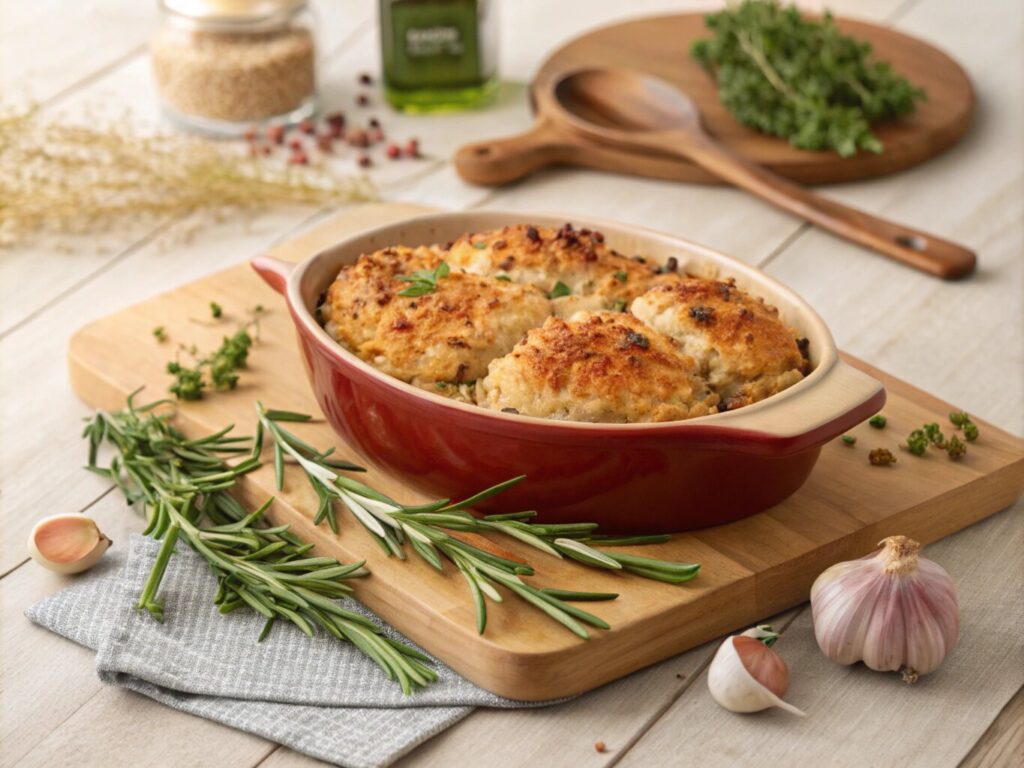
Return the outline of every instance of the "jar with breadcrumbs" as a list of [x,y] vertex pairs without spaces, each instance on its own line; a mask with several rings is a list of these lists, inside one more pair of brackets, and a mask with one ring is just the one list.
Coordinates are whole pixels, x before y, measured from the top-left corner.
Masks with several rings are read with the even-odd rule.
[[224,136],[239,136],[257,123],[296,123],[312,116],[316,110],[316,50],[313,17],[306,0],[159,0],[161,23],[150,43],[153,74],[163,112],[174,122],[189,129]]

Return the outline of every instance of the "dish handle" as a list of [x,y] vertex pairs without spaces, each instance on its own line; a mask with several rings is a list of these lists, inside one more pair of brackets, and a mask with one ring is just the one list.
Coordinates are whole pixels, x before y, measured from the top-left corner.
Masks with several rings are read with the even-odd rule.
[[737,410],[734,417],[722,422],[732,429],[740,429],[759,434],[770,443],[789,452],[821,444],[843,433],[881,410],[886,401],[886,393],[883,383],[839,358],[819,380],[798,396],[796,390],[788,397],[784,393],[772,406],[761,410]]
[[296,265],[276,258],[264,255],[259,255],[250,260],[250,265],[270,287],[280,294],[285,295],[289,278]]

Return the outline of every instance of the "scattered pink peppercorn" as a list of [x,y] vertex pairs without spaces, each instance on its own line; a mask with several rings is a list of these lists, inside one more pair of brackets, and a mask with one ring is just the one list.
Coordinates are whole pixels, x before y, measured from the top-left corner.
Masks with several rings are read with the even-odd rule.
[[257,130],[255,126],[249,126],[243,134],[243,137],[246,141],[251,142],[255,141],[257,137]]
[[372,128],[368,133],[370,142],[375,144],[383,141],[385,137],[383,130],[379,128]]
[[334,127],[336,126],[342,128],[345,126],[346,120],[343,112],[338,111],[331,113],[326,116],[326,121],[329,126]]
[[365,107],[370,105],[370,99],[368,94],[364,93],[357,94],[356,101],[357,105],[361,107]]
[[283,144],[285,131],[283,126],[278,124],[271,124],[266,129],[266,133],[267,139],[277,144]]
[[302,150],[303,146],[302,140],[297,137],[292,137],[294,138],[289,139],[287,143],[288,147],[294,150]]
[[308,156],[302,151],[294,151],[288,159],[288,163],[296,165],[304,165],[308,164]]
[[373,81],[371,75],[365,72],[359,74],[358,78],[358,82],[363,85],[371,85]]
[[315,127],[313,122],[309,120],[303,120],[297,126],[300,131],[308,135],[311,135],[315,133]]
[[323,133],[319,135],[318,134],[316,142],[319,149],[324,152],[331,152],[333,145],[333,137],[328,133]]
[[361,148],[365,148],[369,146],[369,138],[366,131],[359,129],[355,129],[347,133],[347,141],[350,146]]
[[387,157],[396,160],[400,158],[402,153],[400,147],[396,144],[392,143],[388,144],[385,150]]
[[404,148],[404,154],[409,157],[416,158],[420,157],[419,141],[414,138],[408,140]]
[[369,155],[365,154],[360,154],[357,162],[360,167],[366,168],[372,166],[372,161]]

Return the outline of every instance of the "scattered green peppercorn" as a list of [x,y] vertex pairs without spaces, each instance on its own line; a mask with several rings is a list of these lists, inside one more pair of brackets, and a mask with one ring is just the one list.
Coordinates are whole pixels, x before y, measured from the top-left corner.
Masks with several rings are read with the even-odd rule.
[[955,434],[949,440],[945,447],[950,459],[954,460],[958,460],[967,452],[967,445],[959,439]]
[[211,301],[209,305],[211,316],[216,319],[222,317],[223,311],[221,306],[216,302]]
[[160,342],[165,342],[167,339],[167,335],[164,326],[158,326],[153,329],[152,333],[155,338]]
[[841,439],[844,445],[849,446],[854,446],[857,441],[857,437],[850,435],[843,435]]
[[811,150],[832,149],[842,156],[852,156],[860,149],[880,153],[884,148],[871,129],[871,124],[911,113],[926,94],[893,71],[889,63],[871,60],[871,45],[842,34],[827,11],[821,18],[805,18],[796,7],[783,7],[772,0],[748,0],[705,17],[705,24],[714,34],[709,38],[695,41],[690,54],[716,78],[719,99],[738,121],[764,133],[786,138],[794,147]]
[[897,459],[890,450],[883,448],[877,448],[871,450],[869,454],[869,463],[874,466],[884,466],[896,463]]
[[961,411],[959,412],[951,412],[948,417],[953,425],[964,432],[964,436],[967,441],[975,441],[979,435],[979,430],[976,424],[971,421],[970,416],[965,412]]
[[885,428],[887,423],[887,418],[883,415],[877,414],[870,418],[868,422],[870,426],[877,429],[881,429]]
[[917,456],[923,456],[927,451],[929,443],[928,439],[922,429],[914,429],[907,438],[906,445],[907,449],[913,454]]
[[963,428],[963,426],[971,421],[968,413],[961,411],[957,412],[949,412],[949,421],[957,428]]
[[939,426],[937,423],[928,423],[923,425],[923,431],[929,442],[937,447],[942,448],[946,447],[946,439]]

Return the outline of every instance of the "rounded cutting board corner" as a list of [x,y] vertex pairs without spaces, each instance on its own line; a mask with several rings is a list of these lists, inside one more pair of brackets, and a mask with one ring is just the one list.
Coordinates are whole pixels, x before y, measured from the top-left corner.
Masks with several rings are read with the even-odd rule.
[[[738,123],[719,102],[713,78],[688,55],[692,41],[710,34],[700,13],[642,18],[600,28],[576,38],[553,53],[539,70],[531,88],[542,88],[566,71],[585,66],[623,67],[643,70],[672,82],[688,94],[701,109],[707,130],[728,148],[791,179],[806,184],[825,184],[877,177],[913,167],[945,151],[965,135],[975,108],[975,92],[965,71],[954,59],[926,42],[873,23],[844,18],[835,19],[841,30],[872,45],[874,57],[889,62],[897,72],[928,92],[911,116],[874,127],[886,150],[880,154],[861,152],[851,158],[842,158],[833,152],[816,152],[793,149],[785,140],[760,134]],[[639,154],[585,144],[574,137],[546,135],[545,156],[549,164],[570,164],[661,178],[704,183],[720,183],[689,162],[652,154]]]

